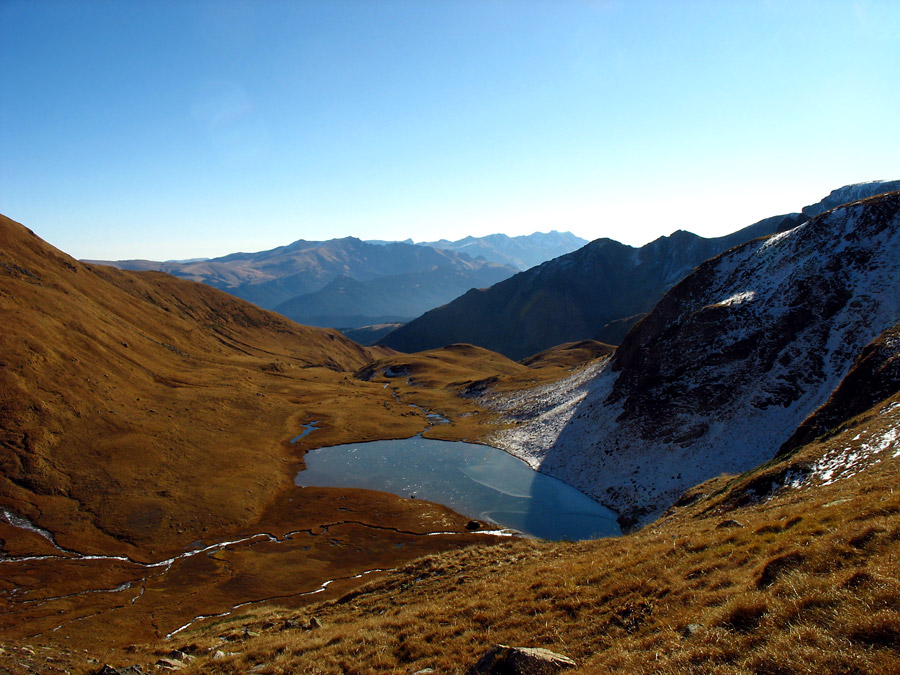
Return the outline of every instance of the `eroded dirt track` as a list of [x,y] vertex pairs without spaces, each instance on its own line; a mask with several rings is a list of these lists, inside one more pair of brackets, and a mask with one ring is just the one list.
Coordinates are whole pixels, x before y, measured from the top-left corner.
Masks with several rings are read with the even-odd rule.
[[[265,513],[254,532],[249,529],[219,542],[198,541],[178,556],[148,563],[130,560],[121,556],[87,555],[59,547],[39,533],[18,528],[33,552],[0,560],[0,631],[10,640],[63,646],[89,643],[115,649],[137,642],[150,643],[163,640],[199,620],[228,614],[237,607],[269,601],[295,605],[344,593],[364,575],[378,573],[425,554],[491,540],[487,536],[467,533],[462,517],[440,506],[369,491],[297,488]],[[34,538],[40,538],[47,544],[40,548]]]

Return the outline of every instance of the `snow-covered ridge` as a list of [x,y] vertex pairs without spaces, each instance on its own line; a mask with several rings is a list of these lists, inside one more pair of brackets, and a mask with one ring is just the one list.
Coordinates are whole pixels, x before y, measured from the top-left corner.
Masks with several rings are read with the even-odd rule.
[[579,487],[622,515],[623,524],[646,522],[674,501],[684,490],[718,474],[743,472],[769,459],[809,414],[823,404],[850,368],[861,349],[887,328],[900,322],[900,192],[836,209],[792,230],[764,240],[751,241],[705,263],[664,297],[650,315],[629,334],[608,366],[599,369],[588,379],[555,394],[547,390],[521,395],[513,410],[522,423],[514,429],[495,435],[494,443],[539,465],[541,470]]

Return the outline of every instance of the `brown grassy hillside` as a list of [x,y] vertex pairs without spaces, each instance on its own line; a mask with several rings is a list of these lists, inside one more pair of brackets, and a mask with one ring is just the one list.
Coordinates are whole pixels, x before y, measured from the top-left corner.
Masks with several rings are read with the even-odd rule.
[[[346,592],[358,574],[392,568],[421,555],[493,540],[466,532],[463,516],[426,502],[359,490],[297,488],[293,481],[306,448],[346,442],[411,436],[427,428],[426,412],[442,413],[452,421],[441,426],[443,436],[477,438],[496,427],[492,415],[459,398],[455,382],[497,377],[560,377],[566,367],[529,369],[490,352],[453,348],[410,358],[430,394],[419,399],[420,382],[385,388],[382,377],[360,377],[373,360],[404,361],[407,357],[382,348],[365,349],[334,331],[301,326],[209,287],[154,272],[132,272],[81,263],[50,246],[21,225],[0,216],[0,591],[0,670],[20,663],[17,644],[41,645],[41,649],[88,649],[92,655],[157,640],[202,615],[226,613],[244,602],[253,606],[276,599],[300,605]],[[288,442],[314,421],[316,432],[295,443]]]
[[[900,536],[900,497],[894,489],[900,474],[897,446],[880,442],[897,436],[900,396],[895,396],[850,422],[837,436],[809,445],[792,457],[738,477],[724,477],[698,487],[690,498],[651,527],[618,539],[575,543],[523,541],[430,556],[338,599],[302,609],[252,610],[190,631],[141,659],[151,660],[175,646],[197,656],[185,673],[411,673],[427,668],[459,675],[494,643],[544,647],[573,657],[582,673],[739,674],[850,673],[880,675],[900,672],[900,576],[897,565]],[[785,487],[784,472],[833,462],[837,455],[851,458],[838,473],[814,472],[794,487]],[[304,628],[313,616],[323,625],[314,631]]]
[[[4,218],[0,222],[0,310],[3,316],[0,375],[3,462],[0,494],[8,505],[82,550],[126,551],[135,556],[170,550],[175,543],[193,540],[212,528],[228,529],[256,518],[278,488],[287,458],[283,445],[306,419],[328,400],[321,390],[335,390],[372,357],[369,352],[334,332],[304,328],[209,288],[156,273],[128,273],[107,267],[84,265],[53,249],[26,229]],[[354,383],[360,394],[393,406],[393,400]]]

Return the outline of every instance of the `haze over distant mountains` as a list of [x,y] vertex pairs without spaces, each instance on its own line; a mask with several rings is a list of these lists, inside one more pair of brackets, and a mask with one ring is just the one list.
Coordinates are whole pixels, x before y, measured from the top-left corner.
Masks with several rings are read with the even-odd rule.
[[806,207],[802,212],[771,217],[726,236],[709,239],[681,230],[636,249],[610,239],[597,239],[578,250],[522,272],[487,289],[472,290],[448,304],[437,308],[388,334],[378,343],[401,351],[414,352],[458,342],[470,343],[496,351],[514,359],[520,359],[557,344],[586,339],[618,344],[633,325],[651,310],[663,294],[703,261],[732,247],[755,238],[787,230],[836,205],[897,189],[900,181],[878,182],[851,185],[835,190],[820,203]]
[[569,232],[559,232],[554,230],[548,233],[536,232],[530,235],[522,235],[513,237],[503,234],[493,234],[482,237],[469,236],[455,241],[445,239],[429,242],[420,242],[420,245],[431,246],[442,249],[464,253],[475,259],[482,257],[488,260],[514,266],[521,271],[578,249],[589,242]]
[[407,321],[455,298],[472,288],[487,287],[512,275],[522,266],[578,248],[585,241],[572,234],[555,232],[518,237],[495,235],[479,238],[468,237],[458,242],[443,241],[433,245],[404,242],[366,242],[353,237],[323,241],[298,240],[289,245],[254,253],[236,253],[213,259],[161,262],[144,260],[92,261],[130,270],[158,270],[215,287],[305,324],[349,328],[394,321]]

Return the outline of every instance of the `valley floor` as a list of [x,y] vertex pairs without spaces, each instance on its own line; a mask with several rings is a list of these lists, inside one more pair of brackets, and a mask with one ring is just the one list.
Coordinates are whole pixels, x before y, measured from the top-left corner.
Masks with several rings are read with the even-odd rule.
[[[742,477],[715,480],[697,489],[693,505],[674,508],[662,520],[634,534],[615,540],[557,544],[525,540],[429,557],[334,601],[296,612],[271,610],[184,635],[179,645],[202,656],[189,672],[332,673],[414,672],[429,667],[440,673],[461,673],[494,643],[545,647],[575,658],[584,673],[900,673],[900,577],[896,561],[900,539],[900,495],[893,490],[900,476],[894,403],[831,439],[804,449],[802,453]],[[834,454],[846,448],[848,468],[872,438],[890,439],[870,461],[843,472],[813,471],[806,480],[760,496],[755,488],[768,477],[825,460],[834,468]],[[314,631],[291,630],[289,621],[306,621],[314,615],[323,627]],[[204,657],[217,648],[227,653],[221,662]],[[228,641],[245,628],[258,636]]]

